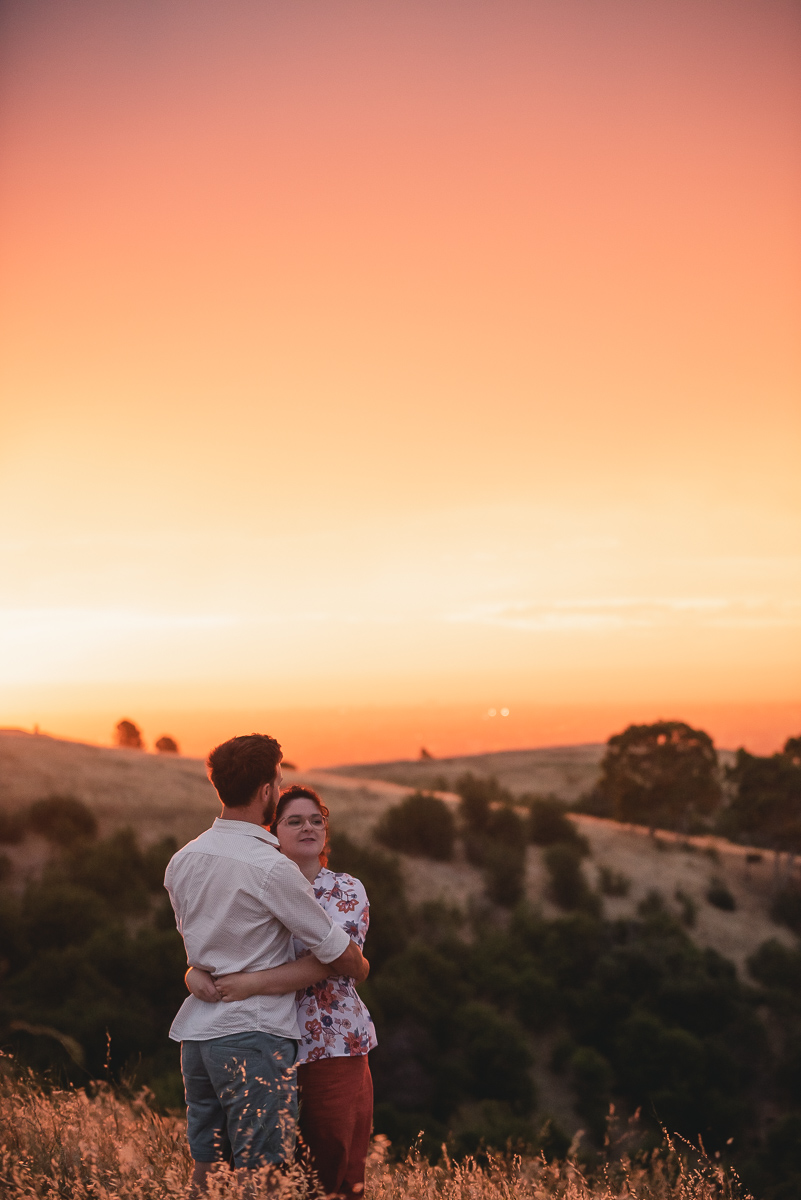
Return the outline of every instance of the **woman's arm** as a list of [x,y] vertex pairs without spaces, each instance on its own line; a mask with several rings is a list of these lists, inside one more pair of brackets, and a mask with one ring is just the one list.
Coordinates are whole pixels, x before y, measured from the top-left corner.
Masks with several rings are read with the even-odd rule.
[[[281,995],[300,990],[331,976],[347,973],[360,982],[367,978],[370,965],[354,942],[350,948],[333,963],[323,964],[311,954],[276,967],[254,972],[239,972],[215,978],[199,968],[190,968],[185,977],[188,989],[197,997],[205,1001],[222,1000],[227,1002],[243,1000],[255,995]],[[208,988],[214,989],[213,998]]]

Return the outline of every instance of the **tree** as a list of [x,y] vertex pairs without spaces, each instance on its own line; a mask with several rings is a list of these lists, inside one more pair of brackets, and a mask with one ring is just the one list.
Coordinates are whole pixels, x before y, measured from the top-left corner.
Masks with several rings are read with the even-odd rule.
[[94,839],[97,834],[97,821],[92,811],[80,799],[67,795],[51,795],[32,804],[28,809],[27,822],[31,830],[58,846],[68,846],[81,841]]
[[455,820],[447,804],[439,798],[420,792],[409,794],[401,803],[387,810],[375,830],[375,836],[382,843],[391,849],[444,861],[452,859],[456,829]]
[[180,750],[177,743],[171,736],[164,735],[156,741],[155,746],[156,751],[160,754],[178,754]]
[[745,840],[776,851],[788,851],[792,854],[801,853],[801,738],[790,738],[786,743],[783,752],[769,756],[752,755],[743,748],[738,749],[735,765],[727,769],[727,780],[735,786],[735,793],[721,820],[721,828],[728,836]]
[[710,814],[719,805],[721,797],[717,756],[712,740],[708,734],[679,721],[660,721],[649,725],[630,725],[623,733],[610,737],[601,767],[602,772],[597,791],[609,805],[618,820],[666,828],[686,828],[700,817]]
[[128,719],[123,719],[115,726],[115,740],[118,747],[140,750],[144,749],[144,745],[141,733],[137,726],[133,722]]

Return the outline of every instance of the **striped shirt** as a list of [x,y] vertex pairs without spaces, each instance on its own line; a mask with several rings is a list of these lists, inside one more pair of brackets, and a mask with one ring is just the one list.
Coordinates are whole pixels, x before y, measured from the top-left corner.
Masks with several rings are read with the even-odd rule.
[[[316,901],[312,887],[295,864],[281,853],[276,839],[261,826],[242,821],[217,818],[213,826],[173,855],[164,877],[190,964],[216,975],[262,970],[295,959],[292,937],[297,937],[323,963],[333,962],[351,943],[347,933],[326,914]],[[258,1031],[299,1039],[294,991],[280,996],[255,996],[243,1001],[208,1003],[189,995],[184,1002],[169,1032],[173,1040],[205,1040],[241,1032]]]

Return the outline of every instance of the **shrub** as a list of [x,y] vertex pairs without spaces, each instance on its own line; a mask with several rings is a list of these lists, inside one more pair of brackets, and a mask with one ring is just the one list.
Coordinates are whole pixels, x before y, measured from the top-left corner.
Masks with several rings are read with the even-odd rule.
[[115,742],[118,747],[140,750],[144,749],[144,745],[141,732],[134,722],[128,719],[123,719],[115,726]]
[[383,844],[392,849],[441,861],[452,860],[456,831],[455,820],[446,802],[436,797],[420,792],[415,792],[387,811],[376,828],[375,837]]
[[600,908],[599,898],[589,887],[581,867],[581,850],[571,843],[556,843],[545,850],[544,855],[546,866],[550,874],[549,893],[551,899],[558,905],[566,910],[582,910],[596,914]]
[[524,894],[525,876],[525,843],[508,844],[498,840],[486,842],[483,860],[486,896],[494,903],[509,908],[514,907]]
[[556,843],[585,842],[568,816],[563,803],[557,799],[547,798],[536,798],[531,801],[528,825],[528,838],[532,843],[543,846],[548,846]]
[[71,795],[53,795],[32,804],[28,810],[27,818],[30,829],[58,846],[70,846],[83,839],[93,839],[97,833],[97,821],[91,810],[81,801]]
[[577,1110],[589,1123],[596,1141],[602,1141],[610,1100],[610,1092],[614,1082],[614,1073],[608,1059],[593,1047],[581,1046],[570,1057],[570,1067],[577,1100]]
[[663,894],[657,889],[651,889],[637,906],[637,911],[639,916],[645,919],[667,912]]
[[455,789],[461,798],[460,814],[465,831],[469,829],[483,831],[489,823],[491,809],[494,804],[511,802],[512,798],[511,793],[499,785],[495,777],[481,778],[467,772],[457,779]]
[[397,857],[377,849],[365,847],[354,842],[345,834],[332,831],[330,839],[331,847],[329,865],[333,871],[346,871],[359,879],[365,887],[370,903],[370,924],[367,954],[373,968],[379,967],[387,958],[403,949],[408,937],[408,913],[405,898],[401,862]]
[[698,907],[694,899],[682,890],[677,888],[674,894],[676,900],[679,904],[681,909],[681,918],[682,922],[687,928],[691,928],[695,925]]
[[718,877],[713,877],[710,881],[709,886],[706,892],[706,898],[709,903],[724,911],[734,911],[736,908],[736,903],[733,895],[723,880]]
[[770,914],[771,918],[775,923],[785,925],[797,934],[801,936],[801,887],[797,884],[791,884],[779,890],[776,894],[771,905]]
[[177,743],[171,736],[165,735],[156,740],[155,747],[158,754],[179,754],[179,748]]
[[508,846],[524,846],[526,841],[526,830],[524,821],[515,810],[507,805],[492,810],[486,828],[487,836],[498,843]]
[[801,951],[789,948],[776,939],[771,939],[761,944],[747,962],[748,969],[753,978],[767,988],[785,990],[797,996],[801,993]]
[[84,943],[102,924],[108,917],[96,894],[85,888],[66,883],[44,881],[30,886],[23,900],[23,930],[30,944],[36,951]]
[[76,847],[69,857],[67,867],[72,882],[89,889],[114,904],[119,911],[129,913],[140,912],[148,907],[148,871],[145,857],[132,830],[127,828],[118,830],[107,838],[88,847]]
[[20,814],[2,810],[0,814],[0,844],[18,844],[23,840],[26,832],[26,821]]
[[605,864],[598,867],[599,888],[602,894],[612,897],[624,897],[628,895],[631,885],[631,879],[623,873],[614,870]]

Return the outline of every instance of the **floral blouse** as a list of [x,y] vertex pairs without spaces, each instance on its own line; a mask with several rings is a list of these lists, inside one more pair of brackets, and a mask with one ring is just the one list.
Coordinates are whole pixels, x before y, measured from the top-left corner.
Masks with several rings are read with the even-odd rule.
[[[322,1058],[366,1055],[377,1043],[374,1027],[368,1010],[359,997],[352,978],[332,977],[297,992],[297,1017],[300,1034],[298,1062],[312,1062]],[[369,924],[369,904],[365,890],[360,881],[343,872],[334,872],[322,867],[313,884],[315,897],[323,909],[359,946],[363,948]],[[310,952],[298,939],[293,939],[296,957],[302,957]]]

